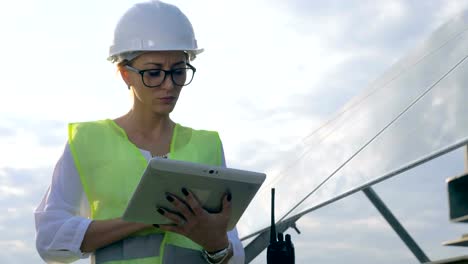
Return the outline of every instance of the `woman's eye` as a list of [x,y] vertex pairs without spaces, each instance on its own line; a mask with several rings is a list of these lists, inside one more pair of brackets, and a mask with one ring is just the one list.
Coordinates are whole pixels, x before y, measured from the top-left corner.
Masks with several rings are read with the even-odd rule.
[[162,75],[162,71],[160,70],[148,70],[150,71],[146,71],[146,74],[150,77],[154,78],[161,77]]
[[177,69],[173,70],[173,75],[184,75],[185,73],[185,69],[181,68],[183,69]]

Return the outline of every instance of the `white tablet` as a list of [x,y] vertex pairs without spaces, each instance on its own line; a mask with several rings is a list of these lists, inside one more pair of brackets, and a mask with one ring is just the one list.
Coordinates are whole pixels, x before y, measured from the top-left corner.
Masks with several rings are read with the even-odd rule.
[[185,197],[180,190],[184,187],[193,193],[201,203],[203,207],[209,211],[220,211],[222,204],[222,199],[227,192],[231,193],[232,197],[232,211],[230,220],[228,224],[228,230],[234,228],[245,210],[266,178],[265,174],[256,172],[213,166],[181,161],[158,158],[152,158],[143,174],[143,175],[128,204],[123,216],[124,220],[128,221],[152,224],[170,224],[171,221],[157,212],[157,209],[161,207],[172,211],[176,211],[172,204],[166,200],[166,194],[171,193],[181,198]]

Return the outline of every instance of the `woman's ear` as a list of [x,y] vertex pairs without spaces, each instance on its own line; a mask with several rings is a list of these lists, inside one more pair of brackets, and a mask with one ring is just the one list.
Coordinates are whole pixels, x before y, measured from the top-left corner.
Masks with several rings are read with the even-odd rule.
[[131,85],[129,73],[125,66],[128,65],[129,61],[127,60],[123,60],[117,64],[117,69],[121,76],[123,80],[126,84],[128,88],[129,90]]
[[128,71],[125,68],[121,67],[120,67],[119,71],[121,76],[123,80],[126,84],[128,87],[129,90],[130,88],[130,80]]

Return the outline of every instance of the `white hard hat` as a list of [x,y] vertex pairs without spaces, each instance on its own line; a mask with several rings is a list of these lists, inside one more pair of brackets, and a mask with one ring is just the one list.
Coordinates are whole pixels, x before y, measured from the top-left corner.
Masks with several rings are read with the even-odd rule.
[[186,52],[191,60],[204,50],[198,48],[192,25],[186,16],[175,6],[159,1],[151,1],[137,4],[128,10],[120,19],[115,29],[113,43],[110,47],[108,60],[112,62],[120,62],[125,59],[133,58],[145,51],[165,51],[180,50]]

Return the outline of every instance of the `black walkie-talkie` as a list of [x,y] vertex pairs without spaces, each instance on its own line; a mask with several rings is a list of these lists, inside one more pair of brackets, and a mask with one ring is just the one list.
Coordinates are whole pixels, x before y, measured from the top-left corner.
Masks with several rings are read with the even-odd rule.
[[272,188],[271,193],[272,197],[271,204],[271,217],[270,240],[270,244],[267,249],[267,264],[294,264],[295,262],[294,248],[291,239],[291,235],[287,234],[284,242],[282,233],[276,233],[276,228],[274,216],[274,210],[275,190],[276,189]]

